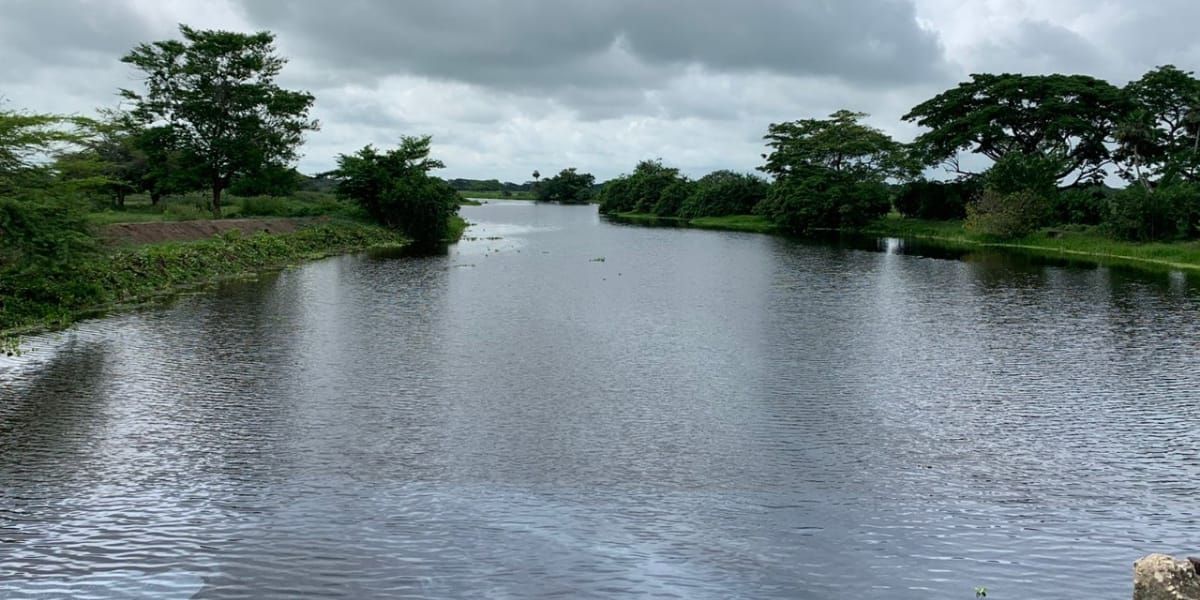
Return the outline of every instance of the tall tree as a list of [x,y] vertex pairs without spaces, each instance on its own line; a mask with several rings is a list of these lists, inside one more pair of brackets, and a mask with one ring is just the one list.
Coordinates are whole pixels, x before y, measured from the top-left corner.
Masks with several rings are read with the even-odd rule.
[[905,180],[913,176],[917,170],[905,147],[881,131],[861,123],[864,114],[842,110],[825,119],[808,119],[770,125],[766,139],[771,150],[761,170],[776,177],[767,197],[757,208],[783,228],[795,232],[803,232],[816,228],[834,228],[857,227],[884,215],[890,207],[887,179]]
[[953,170],[965,175],[956,159],[961,151],[971,151],[997,161],[1012,153],[1050,157],[1059,162],[1057,178],[1071,184],[1102,178],[1111,159],[1108,143],[1112,138],[1115,124],[1126,112],[1127,104],[1121,90],[1102,80],[1082,75],[1064,75],[974,74],[971,79],[913,108],[904,118],[930,130],[917,138],[915,144],[928,164],[948,163]]
[[1128,84],[1124,90],[1131,105],[1129,115],[1118,125],[1116,138],[1120,146],[1115,154],[1122,176],[1132,182],[1140,182],[1147,186],[1165,177],[1177,176],[1195,182],[1200,176],[1200,81],[1190,72],[1183,71],[1172,65],[1165,65],[1152,70],[1139,79]]
[[145,93],[122,89],[122,95],[135,103],[135,113],[149,122],[170,125],[181,149],[195,159],[199,173],[211,188],[213,215],[220,217],[222,193],[239,174],[263,170],[265,165],[286,165],[295,159],[305,131],[317,129],[318,123],[308,117],[314,98],[308,92],[285,90],[274,82],[287,61],[276,54],[273,34],[264,31],[252,34],[210,30],[196,30],[181,24],[180,29],[183,40],[168,40],[139,45],[121,60],[144,72]]

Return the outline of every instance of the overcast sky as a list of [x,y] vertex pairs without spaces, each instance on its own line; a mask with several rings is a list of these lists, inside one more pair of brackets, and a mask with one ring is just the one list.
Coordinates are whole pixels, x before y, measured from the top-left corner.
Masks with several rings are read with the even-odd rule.
[[118,59],[138,42],[176,37],[178,22],[201,28],[275,31],[280,52],[290,59],[280,83],[314,93],[321,131],[310,134],[299,168],[310,173],[332,168],[334,157],[371,143],[387,147],[403,134],[433,134],[435,154],[449,165],[440,175],[525,181],[535,168],[547,175],[572,165],[605,179],[630,170],[639,159],[658,157],[694,176],[719,168],[750,170],[761,164],[762,138],[768,123],[827,115],[841,107],[871,113],[869,122],[908,142],[918,130],[898,120],[910,107],[976,72],[1086,73],[1122,84],[1156,65],[1170,63],[1192,71],[1200,64],[1200,2],[1191,0],[307,0],[0,0],[0,93],[8,109],[85,114],[118,104],[116,88],[137,86],[137,75]]

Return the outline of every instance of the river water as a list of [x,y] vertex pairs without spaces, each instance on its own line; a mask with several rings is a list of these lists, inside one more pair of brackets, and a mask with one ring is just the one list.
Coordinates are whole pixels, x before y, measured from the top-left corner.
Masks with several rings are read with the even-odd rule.
[[893,240],[815,244],[760,235],[626,226],[607,222],[592,208],[495,202],[462,210],[475,225],[447,254],[431,257],[340,257],[179,299],[170,305],[85,322],[68,332],[28,340],[26,355],[0,362],[0,598],[610,598],[972,598],[978,585],[997,598],[1128,598],[1133,560],[1146,553],[1200,551],[1200,286],[1190,277],[1052,264],[990,253],[947,257]]

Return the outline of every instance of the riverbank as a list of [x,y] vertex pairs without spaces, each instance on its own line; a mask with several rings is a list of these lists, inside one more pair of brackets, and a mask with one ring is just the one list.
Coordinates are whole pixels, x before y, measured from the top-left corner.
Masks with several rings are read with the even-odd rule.
[[[917,240],[953,248],[991,248],[1055,258],[1065,258],[1098,264],[1119,264],[1154,270],[1169,269],[1200,270],[1200,241],[1141,243],[1116,240],[1104,235],[1096,228],[1064,229],[1046,229],[1018,239],[1001,241],[965,231],[962,221],[927,221],[890,215],[862,229],[842,232],[851,234]],[[638,224],[774,234],[782,233],[778,226],[760,215],[738,215],[692,219],[666,218],[644,213],[621,213],[610,216],[618,221]]]
[[[382,247],[406,245],[409,241],[393,230],[349,220],[302,224],[289,233],[260,232],[247,235],[237,229],[229,229],[220,235],[197,241],[158,241],[154,243],[115,245],[69,270],[48,275],[18,289],[0,290],[0,347],[12,351],[19,335],[61,329],[80,319],[231,279],[283,268],[305,261]],[[452,233],[456,239],[466,227],[465,221],[457,218]]]

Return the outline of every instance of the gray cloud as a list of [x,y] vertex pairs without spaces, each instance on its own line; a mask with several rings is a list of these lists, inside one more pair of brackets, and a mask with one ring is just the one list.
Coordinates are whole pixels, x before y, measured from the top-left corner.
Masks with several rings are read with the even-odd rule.
[[535,0],[443,0],[439,2],[395,2],[343,1],[336,8],[317,0],[283,0],[268,2],[247,1],[243,5],[249,20],[305,42],[295,47],[309,59],[339,70],[385,73],[404,71],[510,89],[526,89],[565,85],[588,88],[616,85],[650,85],[687,65],[699,65],[715,72],[773,72],[799,76],[820,75],[875,85],[927,81],[945,74],[937,35],[918,26],[911,2],[896,0],[756,0],[734,3],[723,0],[563,0],[551,3]]

